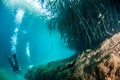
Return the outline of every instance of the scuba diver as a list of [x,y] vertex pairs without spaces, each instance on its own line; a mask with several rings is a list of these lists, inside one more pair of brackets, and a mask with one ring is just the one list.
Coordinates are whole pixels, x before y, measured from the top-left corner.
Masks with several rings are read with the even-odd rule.
[[14,63],[8,55],[8,60],[10,64],[10,65],[12,68],[13,72],[17,73],[21,73],[21,70],[19,65],[18,64],[16,54],[11,55],[13,56],[14,61]]

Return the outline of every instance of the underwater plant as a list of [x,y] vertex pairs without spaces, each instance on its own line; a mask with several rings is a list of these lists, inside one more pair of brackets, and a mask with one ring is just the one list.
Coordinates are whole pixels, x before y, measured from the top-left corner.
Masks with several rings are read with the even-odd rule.
[[120,31],[120,1],[118,0],[46,0],[47,6],[49,11],[51,11],[52,17],[52,19],[50,19],[48,24],[50,31],[58,30],[60,32],[61,36],[61,37],[67,44],[70,49],[73,49],[77,51],[82,51],[89,48],[94,48],[98,45],[104,40],[108,37]]
[[[47,64],[34,67],[28,70],[24,77],[28,80],[120,80],[120,60],[119,56],[120,52],[120,47],[119,43],[120,37],[120,33],[116,34],[120,29],[120,4],[119,0],[46,0],[46,6],[50,12],[51,10],[51,18],[48,23],[49,29],[51,31],[59,30],[60,34],[61,34],[61,38],[67,43],[69,48],[74,49],[79,52],[77,52],[77,54],[65,60],[52,62]],[[109,37],[111,37],[110,39],[104,40]],[[89,49],[87,48],[92,48],[93,50]],[[110,36],[115,35],[112,37]],[[96,46],[101,45],[98,47]],[[83,51],[82,53],[80,52]]]

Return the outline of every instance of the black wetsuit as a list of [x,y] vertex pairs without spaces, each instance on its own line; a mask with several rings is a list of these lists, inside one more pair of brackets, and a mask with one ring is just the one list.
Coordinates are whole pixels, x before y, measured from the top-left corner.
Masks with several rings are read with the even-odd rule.
[[14,72],[19,73],[21,72],[20,68],[17,61],[16,54],[13,54],[14,62],[14,64],[10,58],[9,56],[8,58],[9,62]]

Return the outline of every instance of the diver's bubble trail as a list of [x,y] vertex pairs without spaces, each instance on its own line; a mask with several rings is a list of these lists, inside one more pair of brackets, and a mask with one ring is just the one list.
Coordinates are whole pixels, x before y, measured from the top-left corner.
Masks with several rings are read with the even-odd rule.
[[30,51],[29,42],[27,42],[26,47],[26,52],[28,59],[30,66],[29,64],[29,68],[33,67],[32,63],[30,57],[31,59]]
[[15,54],[16,52],[17,38],[20,25],[22,21],[24,15],[24,11],[22,9],[18,9],[20,10],[17,10],[17,14],[15,15],[15,19],[16,29],[15,27],[14,32],[11,38],[11,43],[12,45],[11,50],[12,54]]
[[27,42],[26,51],[27,56],[30,58],[30,53],[29,42]]
[[11,43],[12,45],[11,49],[12,53],[16,53],[16,49],[17,41],[17,33],[13,34],[13,36],[11,38]]
[[[26,53],[29,59],[30,60],[30,53],[29,42],[27,42],[26,47]],[[30,62],[32,61],[28,61]]]
[[15,15],[16,19],[15,17],[15,21],[17,24],[21,24],[24,14],[24,11],[21,9],[20,8],[17,12],[16,17]]

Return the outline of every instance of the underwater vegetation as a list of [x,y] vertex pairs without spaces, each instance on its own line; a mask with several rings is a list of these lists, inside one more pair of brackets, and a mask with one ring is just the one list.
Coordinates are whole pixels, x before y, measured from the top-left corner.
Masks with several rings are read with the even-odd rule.
[[48,0],[47,2],[48,8],[51,12],[54,17],[50,20],[48,26],[49,24],[49,29],[53,31],[56,30],[58,30],[60,33],[61,34],[61,38],[67,43],[69,48],[79,51],[82,51],[88,48],[94,48],[98,45],[104,40],[108,37],[120,31],[120,1],[118,0]]
[[93,50],[87,50],[82,53],[83,54],[79,53],[69,58],[61,61],[57,61],[49,63],[45,65],[40,66],[36,66],[28,70],[28,71],[25,76],[26,79],[29,80],[120,80],[120,41],[119,43],[120,37],[120,33],[117,33],[109,39],[106,39],[101,45],[101,46]]
[[[47,11],[51,13],[47,15],[44,16],[49,16],[48,23],[48,27],[50,31],[51,32],[58,31],[61,35],[61,39],[65,41],[70,49],[77,51],[77,54],[76,54],[69,58],[61,61],[56,61],[46,64],[38,66],[34,66],[28,70],[29,71],[25,74],[25,78],[28,80],[120,80],[120,44],[119,46],[120,40],[120,33],[118,33],[120,30],[120,1],[118,0],[39,0],[44,4],[41,4],[40,8],[46,8],[45,12]],[[24,8],[22,7],[25,6],[25,12],[27,9],[29,14],[32,9],[33,13],[39,15],[37,14],[41,11],[35,12],[37,10],[35,9],[40,10],[38,6],[31,8],[32,5],[28,4],[27,5],[23,4],[25,2],[19,1],[18,3],[13,5],[17,5],[19,4],[20,8]],[[18,16],[20,18],[15,18],[19,20],[17,23],[20,25],[24,15],[24,10],[18,9]],[[16,42],[18,30],[19,27],[17,26],[14,32],[15,34],[15,41],[12,37],[12,39],[13,43],[14,41]],[[26,47],[29,54],[29,41],[26,45]],[[3,74],[5,75],[0,75],[2,79],[0,80],[3,80],[7,74]],[[17,49],[13,47],[13,51]],[[23,33],[27,33],[25,30]],[[4,73],[1,70],[1,74]],[[35,18],[38,23],[39,21]],[[38,0],[35,1],[36,4]],[[29,1],[33,1],[31,0],[26,0]],[[37,16],[35,17],[39,17],[41,16]],[[13,0],[14,3],[15,0]],[[16,43],[15,44],[12,45],[16,45]],[[13,36],[14,38],[14,33]],[[19,77],[22,78],[24,77]]]
[[28,70],[29,71],[25,74],[25,78],[28,80],[120,80],[120,47],[119,43],[120,37],[120,33],[118,33],[120,30],[120,1],[118,0],[48,0],[47,2],[47,6],[49,10],[50,10],[52,14],[52,18],[50,20],[48,24],[50,31],[54,31],[57,30],[59,31],[61,35],[61,39],[62,39],[67,43],[69,48],[78,51],[78,53],[71,57],[67,59],[61,61],[57,61],[46,64],[47,65],[36,66]]

